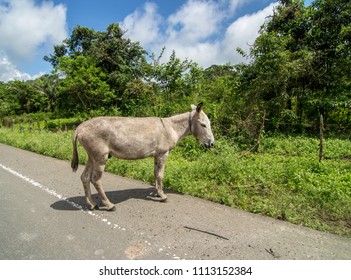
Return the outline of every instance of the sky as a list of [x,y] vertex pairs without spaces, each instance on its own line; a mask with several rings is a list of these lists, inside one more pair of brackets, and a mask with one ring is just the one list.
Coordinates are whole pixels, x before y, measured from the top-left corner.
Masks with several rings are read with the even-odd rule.
[[[63,40],[69,37],[75,26],[80,25],[99,31],[105,31],[109,24],[116,22],[126,31],[125,36],[134,41],[139,41],[142,47],[150,53],[160,54],[162,47],[166,48],[163,58],[166,62],[174,49],[178,58],[191,60],[205,68],[215,64],[238,63],[246,60],[235,51],[239,47],[247,52],[257,36],[260,27],[273,12],[276,1],[268,0],[139,0],[20,0],[0,0],[0,81],[34,79],[52,70],[51,64],[43,60],[43,56],[52,54],[54,45],[61,44]],[[309,5],[313,0],[305,0],[305,5]]]

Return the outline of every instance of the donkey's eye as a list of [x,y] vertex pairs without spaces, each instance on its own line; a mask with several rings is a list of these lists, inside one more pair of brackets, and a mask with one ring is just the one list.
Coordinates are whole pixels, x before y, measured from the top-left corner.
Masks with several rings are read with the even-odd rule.
[[202,127],[206,128],[206,124],[201,124]]

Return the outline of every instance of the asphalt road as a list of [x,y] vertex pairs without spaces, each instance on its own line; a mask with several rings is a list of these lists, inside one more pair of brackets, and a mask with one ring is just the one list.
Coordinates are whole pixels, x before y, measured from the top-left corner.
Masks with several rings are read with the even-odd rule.
[[149,194],[155,189],[148,184],[106,173],[103,177],[104,188],[111,201],[116,204],[117,212],[109,212],[101,210],[91,212],[84,208],[83,188],[79,176],[84,166],[80,166],[77,173],[72,173],[69,162],[59,160],[0,144],[0,259],[167,259],[303,259],[351,259],[351,239],[329,234],[220,205],[196,198],[168,191],[168,203],[156,202]]

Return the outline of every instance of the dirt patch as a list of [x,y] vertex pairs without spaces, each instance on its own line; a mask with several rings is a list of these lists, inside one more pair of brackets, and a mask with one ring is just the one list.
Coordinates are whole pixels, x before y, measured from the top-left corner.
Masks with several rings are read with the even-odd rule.
[[129,259],[133,260],[138,258],[138,257],[142,256],[146,249],[146,247],[145,245],[141,243],[136,243],[138,244],[133,244],[126,248],[125,253],[126,257]]

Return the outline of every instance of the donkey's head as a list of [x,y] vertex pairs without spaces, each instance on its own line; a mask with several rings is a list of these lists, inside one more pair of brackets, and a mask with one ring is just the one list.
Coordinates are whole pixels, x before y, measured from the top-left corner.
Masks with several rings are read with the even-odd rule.
[[210,120],[202,109],[203,103],[201,102],[198,106],[192,105],[191,105],[193,112],[191,113],[190,126],[191,133],[195,136],[196,139],[202,143],[205,147],[209,148],[214,146],[214,137],[211,128]]

